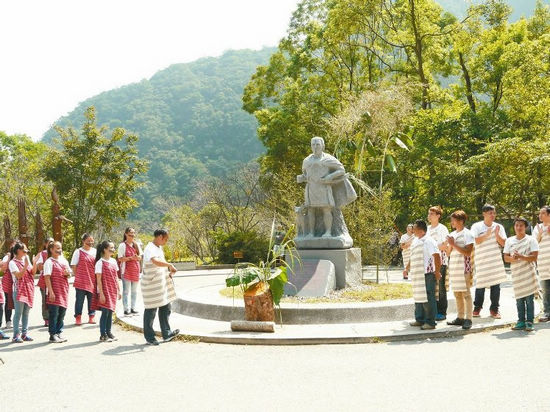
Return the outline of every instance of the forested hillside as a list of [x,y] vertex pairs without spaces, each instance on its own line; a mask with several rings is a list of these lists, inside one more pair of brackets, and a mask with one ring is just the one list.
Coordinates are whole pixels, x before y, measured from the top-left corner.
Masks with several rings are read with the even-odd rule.
[[[94,105],[98,116],[98,123],[106,125],[110,128],[121,127],[139,136],[138,146],[141,156],[150,161],[150,167],[146,179],[146,186],[135,194],[142,207],[135,219],[152,218],[152,202],[170,195],[187,198],[197,178],[209,175],[220,176],[234,165],[254,159],[262,152],[262,146],[256,136],[257,124],[254,117],[242,110],[242,95],[244,86],[257,66],[267,62],[274,49],[265,48],[259,51],[244,50],[227,52],[218,58],[206,58],[187,64],[175,64],[157,73],[150,79],[102,93],[81,103],[67,116],[60,119],[56,124],[63,126],[72,125],[78,129],[83,122],[86,107]],[[48,142],[57,135],[53,129],[46,133],[44,140]]]

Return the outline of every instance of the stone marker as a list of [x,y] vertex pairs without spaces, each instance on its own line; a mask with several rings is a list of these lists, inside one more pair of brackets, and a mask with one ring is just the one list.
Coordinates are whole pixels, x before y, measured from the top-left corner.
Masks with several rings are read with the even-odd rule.
[[274,333],[274,328],[275,324],[276,323],[272,322],[250,321],[236,320],[232,320],[231,323],[231,331],[242,331],[259,332],[263,332]]
[[288,281],[292,284],[285,284],[285,294],[291,296],[316,297],[327,296],[331,291],[335,289],[336,283],[336,273],[334,264],[330,260],[312,259],[304,259],[300,262],[296,262],[289,272]]

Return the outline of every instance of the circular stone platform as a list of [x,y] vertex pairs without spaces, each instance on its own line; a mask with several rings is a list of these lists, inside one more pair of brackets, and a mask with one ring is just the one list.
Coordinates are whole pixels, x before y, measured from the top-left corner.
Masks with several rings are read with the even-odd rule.
[[[204,342],[221,343],[285,345],[300,344],[359,343],[455,336],[511,326],[516,320],[516,307],[511,288],[508,284],[503,285],[501,296],[501,309],[502,319],[497,320],[489,317],[488,310],[483,309],[481,318],[474,318],[472,329],[468,331],[440,322],[435,330],[423,331],[416,327],[409,327],[408,322],[412,320],[414,311],[412,299],[366,303],[291,303],[282,303],[282,325],[277,325],[274,333],[232,332],[230,328],[230,320],[244,319],[244,310],[241,298],[232,299],[221,296],[219,292],[224,286],[225,278],[231,271],[200,271],[178,272],[174,279],[178,296],[178,300],[173,303],[170,321],[172,329],[179,328],[182,334]],[[117,308],[117,316],[119,321],[134,329],[141,331],[143,323],[142,315],[126,316],[122,313],[122,308]],[[450,300],[450,305],[448,319],[455,319],[454,301]],[[395,276],[390,281],[402,281]],[[154,330],[159,331],[158,320]]]

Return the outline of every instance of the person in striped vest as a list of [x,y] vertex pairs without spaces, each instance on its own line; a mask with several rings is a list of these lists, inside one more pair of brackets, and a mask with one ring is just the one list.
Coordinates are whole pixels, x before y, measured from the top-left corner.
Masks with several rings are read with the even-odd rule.
[[[123,242],[118,246],[118,259],[120,267],[123,289],[122,297],[124,310],[124,315],[137,314],[136,306],[137,290],[141,270],[140,265],[142,250],[135,240],[136,232],[134,228],[129,227],[125,229]],[[130,295],[130,304],[128,301],[128,295]]]
[[479,317],[484,301],[485,289],[490,287],[490,313],[491,317],[498,319],[502,318],[499,312],[500,288],[500,284],[507,281],[501,249],[504,245],[507,237],[504,227],[502,225],[495,222],[496,216],[496,208],[492,205],[487,204],[482,207],[483,220],[474,224],[470,229],[475,239],[474,254],[475,260],[474,267],[476,288],[475,293],[473,317]]
[[414,236],[413,230],[414,224],[408,224],[406,229],[406,233],[401,236],[399,244],[402,251],[402,256],[404,268],[403,275],[403,279],[408,279],[408,275],[407,268],[409,262],[410,256],[410,247],[412,243]]
[[88,318],[88,324],[95,324],[95,311],[92,305],[93,292],[95,294],[95,276],[94,272],[96,253],[94,246],[94,239],[89,233],[84,233],[81,238],[82,243],[82,247],[75,250],[72,256],[70,264],[75,277],[73,285],[76,291],[75,310],[74,316],[76,325],[82,325],[82,313],[84,301],[87,298]]
[[465,212],[461,210],[457,210],[451,214],[451,225],[455,230],[447,237],[449,261],[449,277],[455,298],[457,307],[457,318],[451,322],[447,322],[448,325],[461,326],[466,330],[472,328],[472,316],[473,308],[471,292],[470,293],[472,270],[470,258],[473,248],[474,238],[470,231],[465,227],[465,223],[467,216]]
[[8,252],[3,258],[0,265],[0,269],[3,273],[2,282],[2,287],[4,294],[4,310],[6,325],[5,323],[6,328],[12,328],[12,315],[14,307],[13,296],[13,278],[9,270],[9,262],[12,258],[11,254],[11,250],[15,244],[15,241],[10,242]]
[[429,224],[427,234],[435,240],[441,253],[441,277],[438,282],[438,287],[436,288],[437,308],[436,320],[439,321],[446,319],[448,304],[447,293],[449,286],[449,280],[447,274],[448,261],[446,252],[448,247],[447,240],[449,232],[446,226],[440,223],[440,221],[443,211],[440,206],[433,206],[429,208],[427,220],[428,218]]
[[116,261],[112,256],[115,252],[115,246],[111,241],[107,240],[99,244],[97,251],[95,262],[95,273],[97,281],[97,288],[98,292],[97,303],[97,307],[101,309],[100,328],[100,342],[110,342],[118,339],[111,333],[112,323],[112,315],[116,308],[116,302],[121,299],[120,289],[118,281],[118,265]]
[[37,254],[37,269],[40,273],[39,279],[37,284],[40,290],[41,296],[41,311],[44,324],[47,327],[49,323],[49,313],[46,300],[46,286],[43,271],[43,266],[48,257],[47,251],[47,247],[49,243],[54,242],[54,238],[49,238],[44,241],[43,250]]
[[0,282],[0,340],[7,339],[9,339],[9,336],[1,329],[2,321],[4,310],[4,304],[5,298],[2,286],[2,282]]
[[[5,339],[9,339],[9,336],[3,332],[1,328],[3,319],[4,311],[5,300],[6,300],[2,285],[2,283],[0,280],[0,340]],[[0,271],[4,272],[4,276],[5,276],[5,272],[7,268],[7,263],[6,261],[5,263],[3,258],[1,262],[0,260]]]
[[172,276],[176,272],[176,268],[170,263],[166,262],[162,246],[167,243],[169,236],[167,231],[163,229],[157,229],[154,233],[154,240],[148,243],[144,250],[144,272],[141,284],[142,295],[145,309],[143,318],[144,324],[143,330],[146,342],[150,345],[157,345],[160,343],[156,340],[153,326],[153,322],[158,308],[159,320],[162,336],[165,342],[169,341],[179,334],[178,328],[172,331],[169,324],[170,304],[176,297]]
[[513,288],[517,306],[518,317],[518,321],[512,330],[519,330],[532,331],[534,319],[534,297],[538,290],[538,284],[536,276],[535,265],[538,256],[539,246],[537,240],[533,237],[526,234],[526,230],[529,224],[525,218],[519,217],[514,220],[514,230],[516,235],[511,237],[506,240],[503,252],[505,261],[509,263],[511,267]]
[[436,283],[441,277],[441,258],[438,246],[433,238],[426,235],[427,228],[426,222],[422,220],[416,220],[414,226],[414,230],[415,238],[411,245],[411,254],[408,269],[411,277],[413,290],[413,296],[415,303],[415,321],[409,324],[412,326],[419,326],[424,330],[435,329],[436,325],[435,316],[437,312],[437,307],[435,291],[436,289]]
[[64,324],[64,318],[68,304],[69,284],[68,280],[72,273],[69,263],[62,254],[62,246],[61,242],[55,241],[47,246],[48,258],[44,264],[44,275],[47,291],[49,315],[49,332],[50,336],[49,341],[53,343],[60,343],[68,341],[62,335]]
[[28,326],[29,312],[33,305],[34,295],[34,274],[36,271],[36,262],[38,259],[36,256],[32,265],[29,260],[27,246],[21,242],[16,242],[11,251],[13,258],[9,263],[9,268],[11,273],[15,278],[13,285],[13,297],[15,304],[15,310],[13,324],[13,337],[12,341],[16,343],[21,343],[25,341],[34,341],[28,334]]
[[539,318],[539,322],[548,322],[550,319],[550,206],[545,206],[540,209],[539,216],[541,223],[536,225],[532,232],[539,245],[539,252],[537,262],[538,272],[543,292],[543,313]]

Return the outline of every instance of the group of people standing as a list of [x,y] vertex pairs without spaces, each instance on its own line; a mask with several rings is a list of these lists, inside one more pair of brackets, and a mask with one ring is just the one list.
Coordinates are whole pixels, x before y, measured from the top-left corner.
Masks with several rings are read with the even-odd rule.
[[[136,232],[133,228],[126,228],[123,240],[116,251],[113,241],[106,240],[99,243],[96,249],[94,238],[86,233],[81,236],[82,245],[73,252],[70,264],[63,255],[62,244],[50,238],[45,241],[43,249],[31,261],[27,245],[17,240],[10,245],[10,250],[2,260],[0,270],[4,272],[0,288],[0,327],[5,314],[5,328],[13,327],[12,342],[19,343],[33,340],[28,333],[29,310],[33,307],[35,286],[34,275],[40,273],[37,284],[41,293],[41,310],[44,323],[48,328],[50,342],[59,343],[68,341],[63,335],[65,317],[69,300],[69,277],[74,276],[73,285],[76,293],[74,311],[75,325],[83,325],[82,314],[85,300],[87,303],[88,324],[96,324],[96,310],[101,312],[99,323],[100,341],[107,343],[118,339],[112,334],[112,320],[117,301],[122,299],[125,316],[136,314],[137,289],[140,277],[145,306],[144,321],[144,334],[148,344],[158,345],[152,325],[158,308],[163,339],[168,342],[180,333],[177,329],[172,331],[169,324],[170,304],[176,297],[171,276],[176,270],[174,266],[166,262],[162,246],[168,241],[168,231],[161,229],[154,231],[154,239],[143,251],[139,243],[135,240]],[[8,335],[0,329],[0,339],[9,339]]]
[[[515,236],[507,237],[504,227],[496,221],[496,210],[494,206],[487,204],[482,207],[483,220],[472,225],[470,229],[466,229],[467,214],[460,209],[451,214],[451,226],[454,230],[450,233],[440,221],[443,211],[439,206],[431,207],[428,212],[428,225],[423,219],[407,226],[407,233],[402,236],[400,241],[405,269],[402,277],[411,279],[415,304],[415,321],[410,324],[425,329],[435,329],[437,321],[445,320],[447,316],[447,292],[452,285],[457,307],[457,318],[446,323],[468,329],[472,328],[472,317],[479,317],[485,300],[485,289],[490,288],[490,316],[497,319],[502,318],[499,311],[500,299],[500,285],[507,280],[504,262],[510,263],[513,288],[518,314],[518,320],[513,329],[530,331],[534,330],[534,298],[539,290],[539,278],[543,292],[543,313],[539,318],[540,323],[550,320],[550,206],[545,206],[539,210],[539,223],[533,228],[532,235],[528,235],[529,222],[521,217],[514,219]],[[472,302],[471,288],[475,280],[475,294]]]

